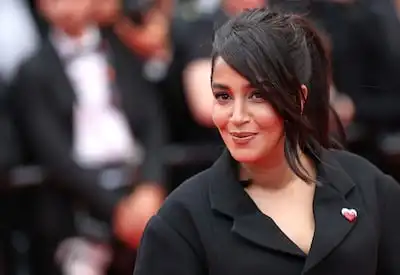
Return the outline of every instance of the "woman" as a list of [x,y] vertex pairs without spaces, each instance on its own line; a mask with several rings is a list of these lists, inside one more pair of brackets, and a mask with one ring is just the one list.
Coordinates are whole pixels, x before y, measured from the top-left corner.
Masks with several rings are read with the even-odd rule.
[[217,31],[214,41],[213,67],[211,80],[214,97],[213,119],[228,149],[212,167],[185,182],[168,198],[158,214],[151,219],[144,233],[137,260],[135,275],[190,275],[205,274],[254,275],[277,274],[281,275],[312,274],[334,275],[355,274],[371,275],[376,274],[394,275],[400,274],[398,259],[400,255],[400,188],[392,178],[385,175],[365,160],[348,152],[333,149],[328,134],[329,106],[329,62],[320,38],[310,24],[301,16],[280,14],[264,9],[247,10],[229,21]]

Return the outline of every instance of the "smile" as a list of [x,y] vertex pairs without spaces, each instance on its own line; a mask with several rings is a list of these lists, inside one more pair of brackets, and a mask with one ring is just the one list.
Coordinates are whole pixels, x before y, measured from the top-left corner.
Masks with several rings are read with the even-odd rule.
[[230,133],[231,137],[232,135],[232,140],[237,144],[244,145],[248,143],[252,140],[254,139],[257,134],[255,133]]

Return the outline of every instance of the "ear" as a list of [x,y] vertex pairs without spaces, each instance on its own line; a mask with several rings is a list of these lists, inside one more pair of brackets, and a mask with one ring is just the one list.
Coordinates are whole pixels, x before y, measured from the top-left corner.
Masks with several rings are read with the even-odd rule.
[[301,113],[303,113],[305,103],[308,97],[308,89],[303,83],[301,86]]

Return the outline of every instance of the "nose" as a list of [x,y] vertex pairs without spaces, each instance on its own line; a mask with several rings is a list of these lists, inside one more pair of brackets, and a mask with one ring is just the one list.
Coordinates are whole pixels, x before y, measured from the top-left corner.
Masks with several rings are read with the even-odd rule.
[[249,116],[247,110],[247,108],[245,102],[241,100],[237,100],[233,105],[232,110],[231,117],[230,119],[233,124],[237,125],[241,125],[248,122],[249,120]]

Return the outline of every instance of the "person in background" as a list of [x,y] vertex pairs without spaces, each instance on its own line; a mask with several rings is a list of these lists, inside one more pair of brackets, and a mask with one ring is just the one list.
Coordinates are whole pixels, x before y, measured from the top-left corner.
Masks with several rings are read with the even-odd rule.
[[[39,0],[40,10],[50,23],[51,27],[47,40],[37,53],[23,64],[15,80],[17,89],[15,100],[17,109],[16,116],[21,130],[25,135],[36,162],[43,167],[48,175],[47,182],[42,187],[38,210],[40,216],[38,233],[44,237],[42,245],[46,251],[37,254],[43,257],[48,266],[44,267],[40,274],[57,274],[57,266],[52,267],[55,251],[64,271],[74,273],[73,267],[80,266],[70,264],[71,247],[80,247],[79,251],[92,252],[93,243],[97,248],[107,247],[100,258],[107,258],[109,254],[108,245],[115,261],[116,250],[125,248],[126,262],[116,264],[120,270],[126,269],[116,274],[131,274],[135,251],[146,223],[159,207],[165,195],[162,152],[166,137],[162,112],[151,85],[139,78],[140,64],[132,58],[129,51],[111,30],[99,28],[93,17],[101,17],[95,9],[97,1],[87,0]],[[86,267],[102,272],[108,268],[107,260],[91,264],[90,257],[82,257]]]
[[98,0],[94,6],[92,10],[92,12],[93,20],[100,26],[105,26],[103,27],[111,26],[117,21],[121,14],[121,6],[122,0]]
[[[174,161],[174,153],[171,151],[168,171],[170,190],[174,189],[176,185],[211,164],[220,153],[212,148],[220,149],[221,142],[216,130],[201,126],[194,120],[188,106],[182,83],[182,74],[186,58],[185,49],[181,46],[188,40],[186,29],[188,24],[176,10],[172,17],[171,11],[174,7],[170,1],[160,0],[162,1],[147,1],[153,3],[142,10],[142,20],[138,20],[138,12],[125,7],[121,18],[116,24],[114,29],[121,39],[128,45],[133,55],[143,60],[142,75],[148,82],[155,86],[166,113],[169,132],[169,148],[177,148],[190,158],[184,162],[180,161],[178,165]],[[203,155],[199,157],[198,151],[202,151]]]
[[134,275],[151,275],[288,274],[356,274],[373,275],[378,274],[395,275],[400,273],[398,258],[400,247],[400,186],[393,178],[383,173],[365,159],[341,149],[340,144],[329,135],[329,97],[331,81],[329,57],[322,39],[310,22],[302,16],[277,12],[262,8],[248,10],[232,18],[217,30],[213,42],[211,81],[213,99],[212,118],[226,146],[226,150],[213,166],[186,181],[168,197],[160,210],[148,223],[139,249]]

